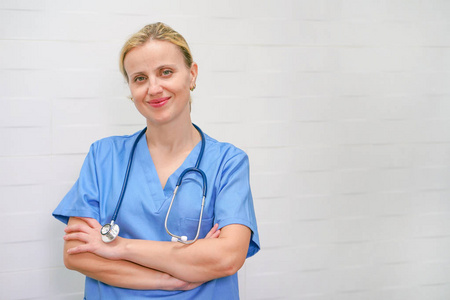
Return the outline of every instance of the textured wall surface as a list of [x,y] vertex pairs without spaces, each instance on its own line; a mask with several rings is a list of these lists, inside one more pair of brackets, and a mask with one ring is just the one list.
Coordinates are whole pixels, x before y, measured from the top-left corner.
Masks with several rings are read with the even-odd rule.
[[0,240],[0,299],[82,299],[83,276],[65,269],[62,262],[63,225],[51,217],[51,212],[76,180],[82,162],[92,142],[107,135],[132,133],[144,126],[144,121],[127,98],[128,90],[119,73],[117,63],[119,49],[127,37],[147,23],[163,20],[185,36],[199,65],[200,74],[194,94],[193,120],[210,135],[220,140],[231,142],[248,152],[251,162],[251,178],[263,250],[248,261],[240,273],[241,299],[375,300],[384,299],[395,300],[450,299],[450,0],[294,0],[272,1],[243,0],[221,1],[114,1],[1,0],[0,8],[0,224],[6,233]]

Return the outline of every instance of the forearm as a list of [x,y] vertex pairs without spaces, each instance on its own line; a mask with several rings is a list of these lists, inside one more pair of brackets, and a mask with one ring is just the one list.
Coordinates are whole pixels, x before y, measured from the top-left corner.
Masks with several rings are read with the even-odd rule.
[[[124,259],[143,265],[147,267],[156,269],[186,281],[207,281],[229,275],[223,271],[219,260],[215,260],[209,255],[202,250],[205,248],[212,248],[201,240],[196,242],[197,245],[185,246],[179,243],[146,241],[142,240],[129,240],[125,247],[124,255]],[[200,244],[205,244],[204,247],[198,247]]]
[[[182,281],[167,274],[150,268],[145,267],[129,261],[123,260],[114,260],[102,257],[90,252],[74,254],[69,254],[67,250],[84,244],[84,242],[77,240],[66,240],[66,234],[64,246],[64,263],[68,269],[77,271],[89,277],[110,285],[123,288],[136,289],[149,289],[172,290],[184,290],[193,288],[192,284]],[[69,225],[86,224],[84,220],[77,218],[69,218]],[[97,235],[99,230],[94,230]]]
[[110,285],[123,288],[136,289],[142,290],[147,289],[174,290],[181,290],[188,289],[189,283],[176,279],[169,275],[159,271],[145,267],[129,261],[121,260],[112,260],[106,259],[91,253],[83,253],[71,255],[67,254],[66,249],[70,247],[70,244],[65,246],[64,262],[67,268],[73,270],[77,271],[89,277]]
[[232,275],[238,271],[244,263],[248,247],[251,232],[247,227],[239,225],[232,225],[222,229],[219,239],[207,239],[197,240],[194,244],[188,245],[184,245],[180,243],[148,241],[142,240],[131,240],[125,239],[121,241],[120,257],[125,259],[141,265],[167,273],[182,280],[193,282],[202,281],[208,281],[214,279]]
[[[75,219],[71,218],[65,230],[66,234],[64,238],[67,242],[78,242],[66,247],[67,258],[74,258],[74,254],[85,253],[93,253],[104,259],[121,262],[126,261],[164,273],[186,282],[204,282],[214,279],[231,275],[237,272],[245,261],[251,235],[250,229],[242,225],[229,225],[217,231],[217,225],[213,227],[206,237],[190,245],[168,242],[129,239],[118,237],[111,243],[105,244],[101,239],[99,232],[101,227],[96,220],[87,218]],[[88,275],[89,269],[89,264],[84,264],[78,269]],[[114,267],[106,263],[106,268],[102,263],[102,267],[107,269],[103,273]],[[112,271],[117,272],[117,269]]]
[[[119,261],[108,261],[90,253],[81,253],[73,256],[73,262],[69,263],[65,263],[67,268],[73,270],[77,271],[87,276],[100,281],[109,285],[125,288],[138,289],[153,289],[157,288],[157,277],[151,275],[158,275],[156,274],[148,274],[137,265],[129,262]],[[139,274],[137,280],[134,280],[134,274]]]

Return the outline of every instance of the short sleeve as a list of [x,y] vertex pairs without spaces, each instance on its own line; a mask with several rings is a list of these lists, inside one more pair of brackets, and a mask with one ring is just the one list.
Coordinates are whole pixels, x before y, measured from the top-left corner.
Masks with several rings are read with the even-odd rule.
[[75,183],[53,212],[53,216],[57,219],[67,224],[69,217],[87,217],[99,220],[99,191],[97,179],[97,173],[95,159],[95,143],[90,148],[89,152],[86,157],[82,166],[78,180]]
[[260,245],[255,213],[250,185],[249,172],[249,161],[247,156],[244,152],[240,151],[238,153],[225,162],[222,172],[216,198],[215,207],[215,212],[216,222],[222,227],[232,224],[240,224],[248,227],[252,232],[247,257],[251,257],[259,251]]

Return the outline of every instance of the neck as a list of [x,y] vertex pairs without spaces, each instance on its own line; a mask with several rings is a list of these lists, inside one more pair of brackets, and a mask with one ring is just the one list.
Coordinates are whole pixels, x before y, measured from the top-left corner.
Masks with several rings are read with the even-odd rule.
[[182,122],[172,122],[165,124],[150,124],[148,121],[146,135],[148,147],[151,148],[156,148],[163,149],[166,151],[176,151],[183,150],[187,148],[193,148],[201,139],[199,134],[191,122],[190,118]]

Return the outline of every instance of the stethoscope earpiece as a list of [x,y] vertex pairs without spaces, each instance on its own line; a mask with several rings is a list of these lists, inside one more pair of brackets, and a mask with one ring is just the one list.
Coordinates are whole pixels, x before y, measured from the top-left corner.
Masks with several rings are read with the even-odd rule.
[[171,241],[174,242],[179,242],[186,243],[187,241],[187,236],[182,236],[179,238],[175,236],[172,236]]

